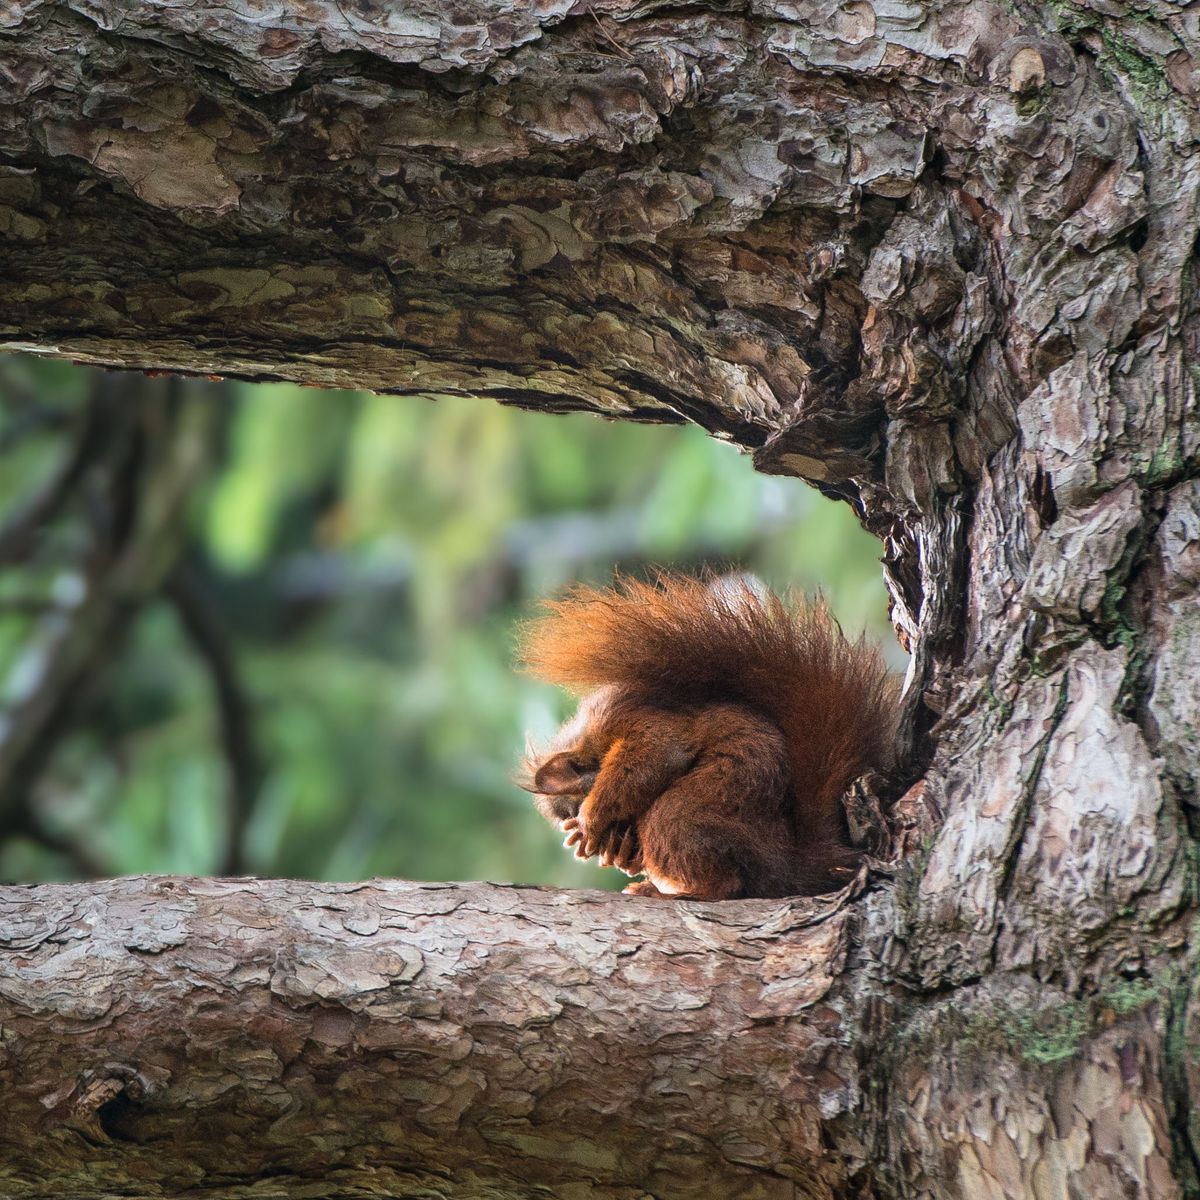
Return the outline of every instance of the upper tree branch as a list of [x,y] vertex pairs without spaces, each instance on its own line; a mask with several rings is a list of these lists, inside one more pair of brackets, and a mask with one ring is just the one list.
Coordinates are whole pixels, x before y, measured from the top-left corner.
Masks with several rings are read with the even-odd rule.
[[[235,3],[100,7],[18,0],[0,33],[10,70],[0,75],[0,206],[6,263],[0,279],[0,338],[92,361],[432,394],[465,390],[548,410],[579,408],[660,421],[687,417],[762,453],[762,462],[838,487],[880,475],[878,428],[887,397],[913,410],[944,400],[947,367],[936,355],[896,358],[917,327],[949,321],[965,276],[945,253],[927,256],[931,309],[889,318],[886,346],[868,344],[861,332],[875,298],[864,284],[874,249],[926,174],[933,132],[1017,30],[1009,15],[985,5],[893,19],[858,5],[839,21],[812,23],[766,6],[744,15],[698,5],[660,14],[633,0],[524,6],[469,0],[449,10],[416,2],[359,15],[333,3],[281,8],[265,25],[260,10]],[[954,331],[970,352],[986,314],[980,304]]]

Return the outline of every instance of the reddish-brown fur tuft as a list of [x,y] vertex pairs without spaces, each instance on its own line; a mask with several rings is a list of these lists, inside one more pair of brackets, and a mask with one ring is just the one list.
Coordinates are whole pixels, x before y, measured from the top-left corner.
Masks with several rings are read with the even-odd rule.
[[[743,582],[706,580],[664,574],[651,584],[623,578],[611,589],[581,587],[547,606],[549,615],[527,628],[524,649],[529,669],[542,678],[604,698],[586,735],[606,748],[624,746],[620,769],[628,776],[635,742],[641,770],[670,751],[690,763],[684,772],[657,772],[663,791],[636,803],[615,800],[616,756],[590,764],[586,800],[575,799],[579,827],[590,822],[593,836],[575,839],[592,851],[634,823],[646,861],[651,857],[648,836],[659,836],[658,860],[680,866],[680,847],[705,844],[710,878],[676,880],[687,894],[783,894],[788,891],[816,892],[837,885],[854,859],[847,839],[841,797],[856,777],[890,767],[896,717],[896,685],[878,652],[863,642],[849,643],[825,608],[761,593]],[[758,867],[730,866],[740,884],[718,883],[713,846],[721,833],[735,841],[758,842],[764,859]],[[789,834],[772,825],[778,807],[787,809]],[[689,827],[689,822],[721,826],[712,836]],[[552,816],[562,822],[563,799],[558,795]],[[574,763],[580,756],[561,753],[554,760]],[[767,861],[791,858],[792,870]],[[780,758],[780,770],[772,776],[771,757]]]

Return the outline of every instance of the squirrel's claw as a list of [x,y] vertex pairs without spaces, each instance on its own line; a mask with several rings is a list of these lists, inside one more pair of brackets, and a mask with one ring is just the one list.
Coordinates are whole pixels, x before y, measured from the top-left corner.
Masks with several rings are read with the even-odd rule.
[[598,837],[592,835],[580,817],[571,817],[560,821],[560,829],[566,834],[563,844],[565,848],[573,850],[577,858],[584,860],[599,856],[599,864],[604,867],[616,867],[628,874],[637,874],[642,870],[640,848],[634,826],[627,824],[620,824],[604,830]]
[[625,831],[614,859],[614,865],[628,875],[640,874],[643,869],[643,863],[638,839],[634,826],[628,826]]
[[635,827],[627,823],[621,823],[611,827],[602,834],[599,840],[600,854],[600,865],[607,867],[615,867],[628,874],[639,874],[642,869],[640,847]]
[[581,860],[592,857],[595,852],[595,848],[590,842],[586,832],[580,821],[576,818],[567,818],[561,823],[561,827],[566,834],[563,844],[566,849],[574,849],[575,856]]

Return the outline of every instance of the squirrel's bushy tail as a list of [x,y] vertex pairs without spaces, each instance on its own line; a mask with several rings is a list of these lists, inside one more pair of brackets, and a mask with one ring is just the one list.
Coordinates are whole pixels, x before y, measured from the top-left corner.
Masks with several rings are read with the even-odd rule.
[[613,588],[577,587],[563,599],[546,603],[547,615],[526,627],[523,648],[527,667],[541,678],[582,691],[613,684],[643,693],[649,701],[666,705],[731,700],[747,704],[776,723],[787,741],[797,805],[828,813],[852,782],[866,771],[890,767],[897,713],[897,685],[878,651],[863,640],[849,642],[824,606],[760,591],[741,579],[708,580],[664,573],[651,583],[620,577]]

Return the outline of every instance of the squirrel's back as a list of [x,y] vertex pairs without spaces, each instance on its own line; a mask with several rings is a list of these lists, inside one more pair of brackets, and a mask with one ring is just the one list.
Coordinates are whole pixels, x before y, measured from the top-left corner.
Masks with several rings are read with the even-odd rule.
[[614,684],[664,706],[734,700],[761,712],[778,726],[786,740],[796,802],[816,816],[830,812],[851,783],[868,770],[886,770],[891,765],[897,713],[897,685],[878,651],[863,640],[849,642],[825,607],[761,592],[742,580],[708,580],[663,573],[652,584],[622,577],[613,588],[578,587],[561,600],[547,603],[548,615],[527,628],[524,649],[529,669],[545,679],[583,691]]

